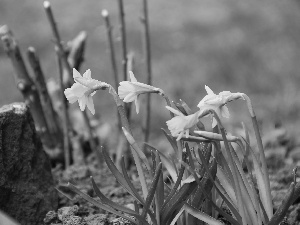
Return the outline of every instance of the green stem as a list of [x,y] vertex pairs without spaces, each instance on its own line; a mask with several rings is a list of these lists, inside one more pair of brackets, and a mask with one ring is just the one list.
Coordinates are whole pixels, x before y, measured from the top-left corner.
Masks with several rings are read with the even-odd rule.
[[269,219],[271,218],[273,214],[273,210],[271,193],[270,184],[267,166],[262,140],[260,133],[258,124],[255,113],[253,108],[252,103],[249,97],[245,94],[243,94],[243,96],[246,101],[248,108],[252,121],[254,131],[257,142],[258,147],[259,151],[260,159],[262,166],[263,175],[264,181],[266,188],[267,193],[266,193],[268,208],[266,209]]
[[[119,82],[117,66],[115,54],[115,50],[113,40],[112,27],[110,23],[110,20],[108,12],[106,10],[102,10],[102,15],[105,21],[106,28],[109,45],[110,52],[111,64],[114,76],[115,87],[117,90],[119,83]],[[121,123],[120,118],[117,111],[118,123],[118,128],[121,129]]]
[[[126,112],[122,103],[122,102],[114,88],[110,85],[109,86],[109,92],[113,97],[116,104],[121,118],[122,126],[126,128],[126,129],[131,135],[132,137],[132,131],[129,124],[126,114]],[[148,194],[147,185],[144,173],[142,168],[142,164],[140,159],[137,153],[131,147],[132,156],[133,154],[134,159],[137,169],[140,181],[142,188],[144,199],[146,199]]]
[[[171,104],[171,102],[169,98],[163,91],[164,90],[160,90],[159,94],[165,99],[167,106],[172,107]],[[170,112],[170,116],[173,117],[175,116],[174,113]]]
[[[147,85],[152,85],[152,76],[151,59],[151,55],[150,36],[149,26],[148,7],[147,0],[143,0],[143,16],[142,23],[144,26],[145,47],[146,59],[147,79]],[[144,142],[148,142],[150,133],[150,115],[151,109],[151,95],[147,93],[146,106],[146,126]]]
[[242,196],[239,182],[238,173],[237,175],[238,172],[234,162],[231,150],[229,146],[225,132],[225,130],[217,114],[214,110],[210,110],[210,112],[214,114],[214,116],[217,121],[223,138],[226,151],[227,155],[228,155],[229,163],[231,166],[231,170],[233,175],[234,183],[234,189],[236,194],[239,212],[241,214],[242,220],[242,224],[244,225],[246,224],[245,217],[244,206],[242,200]]

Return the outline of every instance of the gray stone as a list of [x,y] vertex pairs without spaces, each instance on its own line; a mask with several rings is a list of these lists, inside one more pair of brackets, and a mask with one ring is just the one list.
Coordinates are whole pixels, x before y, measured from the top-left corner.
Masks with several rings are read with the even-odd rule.
[[54,187],[54,183],[51,172],[51,167],[49,159],[43,149],[42,143],[35,130],[34,122],[28,109],[24,103],[14,103],[0,108],[0,209],[18,221],[21,225],[37,225],[43,223],[43,219],[48,211],[57,209],[58,200],[57,199],[57,193]]

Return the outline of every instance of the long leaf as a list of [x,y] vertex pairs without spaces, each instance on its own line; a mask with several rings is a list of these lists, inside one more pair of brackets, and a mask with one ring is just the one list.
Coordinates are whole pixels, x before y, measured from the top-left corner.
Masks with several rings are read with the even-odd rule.
[[126,129],[127,128],[122,127],[124,134],[127,140],[131,146],[142,160],[143,162],[146,166],[146,167],[150,174],[151,173],[151,169],[150,165],[146,156],[139,146],[138,145],[134,138],[133,137]]
[[141,216],[131,209],[128,208],[118,204],[112,201],[105,196],[100,190],[96,184],[92,176],[91,178],[90,176],[93,187],[93,188],[96,194],[100,199],[101,203],[111,206],[111,207],[135,217],[139,220],[144,219]]
[[206,223],[210,225],[224,225],[223,222],[220,221],[213,218],[199,210],[193,207],[188,204],[185,204],[184,206],[184,210],[193,216]]
[[135,199],[141,203],[143,203],[139,198],[137,194],[133,192],[126,180],[116,167],[112,160],[111,159],[106,151],[102,148],[101,149],[102,154],[104,158],[108,167],[117,180]]
[[[236,218],[241,219],[239,213],[237,212],[236,205],[236,201],[234,193],[232,196],[232,199],[229,199],[227,193],[224,191],[222,186],[220,185],[216,185],[219,183],[215,180],[215,176],[217,175],[212,176],[212,169],[208,166],[207,162],[207,158],[202,153],[202,151],[198,151],[199,156],[201,160],[203,166],[206,171],[206,173],[210,179],[213,184],[215,188],[215,189],[226,203],[235,216]],[[227,182],[230,181],[227,175],[223,174],[220,178]],[[220,165],[217,165],[217,163],[215,163],[216,167],[219,166],[219,170],[215,169],[216,173],[220,172],[220,170],[223,171],[223,169],[221,169]],[[235,207],[232,202],[235,198]],[[213,162],[216,162],[215,158]],[[232,186],[230,185],[229,185],[230,187]],[[222,187],[222,191],[221,189]]]
[[176,155],[178,153],[178,149],[176,139],[170,135],[162,128],[162,130],[167,139],[171,145]]
[[[161,173],[160,176],[157,187],[156,196],[155,195],[156,201],[156,206],[158,213],[161,208],[164,202],[164,188],[163,173]],[[156,157],[156,164],[162,163],[161,162],[161,160],[158,152],[157,150],[155,155]]]
[[87,201],[96,206],[104,210],[119,216],[137,225],[136,221],[129,217],[123,214],[118,211],[117,211],[111,207],[101,203],[95,200],[89,196],[80,191],[80,190],[70,183],[68,183],[68,187],[74,192]]
[[184,211],[184,208],[182,208],[176,215],[173,219],[171,223],[169,224],[171,225],[175,225],[175,223],[176,223],[178,219]]
[[131,191],[136,199],[143,205],[145,205],[145,201],[143,199],[139,194],[135,187],[133,186],[132,182],[131,182],[126,170],[125,165],[125,161],[123,156],[121,162],[121,167],[124,178],[125,179],[128,186]]
[[170,175],[173,181],[173,182],[177,182],[176,181],[178,177],[177,171],[175,167],[174,166],[173,162],[163,153],[161,151],[146,143],[144,144],[151,149],[152,149],[158,152],[161,157],[161,159],[163,163],[163,164],[166,168]]
[[[212,201],[211,196],[210,197],[208,193],[206,193],[205,188],[204,190],[202,183],[198,180],[200,179],[196,179],[197,175],[196,172],[191,169],[190,166],[184,163],[181,165],[185,165],[186,169],[188,169],[194,176],[197,181],[198,185],[198,187],[202,189],[202,191],[204,194],[206,198],[213,206],[216,210],[230,222],[234,225],[239,225],[241,224],[237,221],[231,216],[226,213]],[[238,220],[241,221],[241,217],[240,216],[231,204],[222,193],[223,192],[218,192],[223,199],[224,199],[228,206],[235,215]],[[216,190],[218,190],[217,187]]]
[[268,216],[268,220],[270,220],[272,215],[272,212],[271,214],[269,209],[268,211],[269,205],[272,204],[268,202],[271,200],[267,197],[269,193],[267,193],[268,191],[268,189],[266,185],[265,186],[265,181],[263,173],[260,167],[259,161],[257,159],[254,152],[250,146],[250,152],[251,152],[254,169],[257,181],[257,184],[259,191],[260,198],[264,208],[266,211]]
[[162,209],[161,214],[161,224],[167,224],[174,212],[179,208],[181,208],[184,203],[193,192],[197,186],[197,184],[194,180],[194,182],[184,184],[179,190],[173,197],[166,206],[166,207]]
[[[232,146],[230,144],[230,147],[233,153],[233,158],[237,167],[239,173],[238,174],[240,179],[241,189],[243,193],[244,202],[250,216],[250,217],[254,224],[262,224],[262,218],[260,212],[260,211],[257,207],[259,206],[256,193],[256,190],[251,188],[247,178],[242,168],[242,166]],[[255,208],[256,208],[258,212],[255,212]]]
[[162,172],[162,163],[159,163],[156,169],[154,178],[149,189],[148,195],[146,199],[145,205],[144,207],[141,215],[144,220],[145,217],[147,212],[150,208],[152,202],[155,194],[160,176],[160,175]]
[[[162,210],[170,200],[171,199],[172,199],[178,188],[181,183],[181,181],[183,177],[185,169],[186,168],[182,165],[181,164],[181,168],[180,168],[178,177],[173,187],[166,198],[162,207]],[[183,153],[182,158],[185,163],[187,158],[187,157],[185,153]]]
[[294,200],[295,183],[293,182],[292,182],[281,204],[273,216],[270,221],[267,225],[276,225],[280,223],[284,218],[285,217],[289,207],[292,203]]

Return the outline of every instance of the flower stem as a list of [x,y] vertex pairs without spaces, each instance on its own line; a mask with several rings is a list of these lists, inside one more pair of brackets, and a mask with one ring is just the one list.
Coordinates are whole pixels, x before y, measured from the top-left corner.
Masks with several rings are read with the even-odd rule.
[[[141,20],[142,23],[144,28],[144,35],[145,43],[144,45],[146,57],[146,63],[147,79],[147,83],[148,85],[152,85],[152,76],[151,57],[151,53],[150,36],[149,21],[147,0],[143,0],[143,17]],[[151,111],[151,97],[150,93],[147,94],[146,105],[146,122],[145,131],[144,142],[148,142],[149,141],[150,131]]]
[[267,166],[265,157],[263,145],[256,116],[253,108],[252,103],[249,97],[245,94],[242,96],[245,98],[247,105],[252,121],[254,131],[257,142],[258,148],[259,149],[260,161],[262,165],[262,169],[264,178],[264,182],[266,187],[266,195],[268,207],[266,210],[268,215],[269,219],[271,218],[273,214],[273,210],[271,193],[270,184]]
[[[165,99],[167,106],[172,107],[171,104],[171,102],[169,98],[164,92],[163,90],[160,90],[159,94]],[[173,118],[175,116],[173,112],[170,111],[170,116]]]
[[[107,10],[103,10],[102,13],[102,15],[105,21],[106,28],[109,45],[111,62],[112,70],[114,75],[115,89],[117,89],[119,84],[119,82],[117,66],[115,54],[115,50],[113,40],[112,29],[113,29],[110,23],[110,19]],[[117,111],[118,123],[118,128],[121,129],[121,120],[119,115]]]
[[59,80],[61,92],[62,106],[63,116],[62,121],[63,119],[63,144],[64,154],[65,166],[67,169],[70,165],[70,159],[69,132],[69,127],[68,108],[66,98],[65,98],[63,90],[64,90],[63,77],[63,70],[62,65],[61,58],[57,50],[57,54],[59,73]]
[[[58,48],[61,59],[68,73],[69,77],[71,77],[72,71],[72,70],[68,61],[66,52],[64,50],[61,40],[60,35],[58,31],[56,23],[53,15],[51,7],[50,2],[46,1],[44,1],[44,8],[48,19],[53,33],[55,43]],[[71,86],[71,82],[69,82],[68,86]]]
[[57,146],[61,146],[61,131],[58,125],[57,116],[57,115],[53,108],[52,102],[51,100],[47,89],[43,71],[42,70],[40,63],[40,61],[36,52],[35,48],[31,47],[29,47],[27,52],[27,56],[29,61],[29,63],[33,71],[32,76],[31,76],[34,82],[39,94],[42,106],[43,106],[43,110],[49,131],[52,137],[54,142]]
[[127,51],[126,34],[125,17],[123,2],[123,0],[118,0],[119,11],[119,15],[120,25],[122,41],[123,55],[122,63],[123,69],[123,80],[128,80],[127,77]]
[[225,130],[217,114],[214,110],[210,110],[210,112],[214,114],[214,116],[218,123],[219,127],[221,133],[223,138],[226,151],[227,155],[228,155],[229,163],[231,166],[231,170],[233,175],[234,183],[234,188],[237,200],[239,212],[241,215],[243,221],[242,222],[243,225],[247,224],[246,223],[245,219],[245,215],[244,206],[242,200],[242,196],[239,182],[238,171],[234,162],[230,146],[226,136]]
[[[133,137],[132,132],[132,131],[126,115],[126,112],[121,100],[118,95],[114,88],[110,85],[109,84],[109,89],[108,87],[109,92],[113,97],[118,109],[121,119],[122,125]],[[143,170],[141,161],[136,151],[131,148],[132,156],[133,154],[134,159],[137,169],[139,177],[143,192],[144,199],[146,199],[148,191],[147,189],[147,185],[145,177]]]

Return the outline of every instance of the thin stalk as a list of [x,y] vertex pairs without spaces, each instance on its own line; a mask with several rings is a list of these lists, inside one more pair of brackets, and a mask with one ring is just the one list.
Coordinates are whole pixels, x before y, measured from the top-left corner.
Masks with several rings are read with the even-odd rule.
[[[130,134],[132,137],[132,131],[129,123],[127,118],[125,109],[122,103],[122,101],[115,90],[110,84],[108,90],[113,97],[118,109],[121,119],[122,125]],[[143,192],[144,200],[145,198],[146,200],[148,191],[147,190],[147,185],[145,177],[142,166],[141,160],[138,155],[136,151],[132,148],[131,147],[131,151],[134,158],[135,163],[137,168],[138,174],[142,188],[143,187]]]
[[[146,60],[147,81],[147,85],[152,85],[152,76],[151,57],[151,52],[150,33],[149,24],[148,7],[147,0],[143,0],[143,15],[142,22],[144,29],[145,46]],[[149,140],[150,133],[151,109],[151,97],[150,93],[147,94],[146,105],[146,122],[145,131],[144,142],[148,142]]]
[[[158,93],[165,99],[167,106],[172,107],[171,104],[171,102],[168,96],[162,91],[162,90]],[[170,111],[170,116],[173,117],[175,116],[173,112]]]
[[[68,77],[71,78],[72,76],[72,70],[70,65],[68,61],[67,55],[62,45],[61,39],[58,31],[57,27],[51,8],[50,4],[48,1],[44,1],[44,6],[46,13],[47,16],[55,39],[55,43],[62,61],[68,73]],[[99,163],[100,166],[102,162],[100,153],[97,150],[97,145],[93,137],[92,130],[91,126],[89,122],[89,119],[85,111],[82,111],[82,113],[87,130],[89,134],[89,143],[92,150],[95,154],[98,159]],[[71,84],[67,85],[71,87]],[[61,89],[64,90],[65,88]]]
[[226,137],[225,130],[216,112],[212,110],[210,110],[214,115],[214,116],[217,121],[223,138],[226,151],[228,155],[229,164],[231,165],[231,168],[233,176],[235,193],[236,194],[239,212],[241,214],[242,220],[242,224],[245,225],[246,223],[245,219],[245,215],[244,206],[243,206],[241,190],[239,185],[238,172],[235,166],[235,165],[230,147]]
[[64,90],[63,77],[63,71],[61,59],[59,52],[58,54],[58,50],[56,47],[57,52],[57,56],[59,72],[59,80],[61,92],[62,105],[63,117],[62,119],[63,123],[63,144],[64,154],[65,166],[67,169],[70,165],[70,158],[69,131],[69,127],[68,108],[66,98],[65,98],[63,90]]
[[42,70],[40,63],[40,61],[36,52],[35,48],[31,47],[29,47],[27,53],[28,59],[33,71],[32,78],[39,93],[40,98],[48,128],[56,145],[61,145],[61,131],[59,128],[57,119],[57,115],[53,108],[52,102],[47,89],[43,71]]
[[[60,35],[58,31],[56,23],[52,12],[51,6],[49,1],[44,1],[44,8],[48,19],[54,36],[56,46],[58,47],[59,53],[61,55],[61,59],[69,75],[71,78],[72,70],[68,61],[67,55],[63,47],[61,40]],[[69,82],[68,87],[71,86],[71,82]]]
[[123,56],[122,62],[123,72],[123,80],[128,80],[127,77],[128,77],[127,70],[127,51],[126,34],[125,17],[123,2],[123,0],[118,0],[119,12],[120,27],[121,33],[122,42]]
[[51,135],[49,132],[45,117],[43,111],[38,92],[35,86],[30,77],[25,64],[17,41],[12,32],[6,25],[0,27],[0,36],[3,44],[4,50],[9,58],[15,71],[14,76],[16,85],[22,94],[24,98],[27,105],[29,105],[30,111],[34,120],[36,130],[41,137],[41,139],[44,145],[52,149],[54,146]]
[[[105,22],[107,35],[109,44],[110,54],[111,64],[114,77],[115,89],[117,89],[119,84],[119,80],[118,75],[117,65],[116,61],[114,44],[113,40],[112,29],[113,29],[110,23],[110,21],[109,14],[107,10],[103,10],[102,13],[102,17],[104,18]],[[118,123],[118,128],[121,129],[121,120],[119,115],[117,111]]]
[[267,165],[265,157],[263,145],[262,140],[259,129],[258,123],[256,117],[250,98],[246,95],[244,93],[243,97],[245,98],[248,108],[252,121],[254,131],[257,142],[258,147],[260,155],[260,161],[262,165],[262,168],[265,186],[266,186],[266,193],[265,193],[267,200],[267,209],[266,209],[269,219],[272,217],[273,213],[273,209],[271,193],[269,177],[268,172]]

